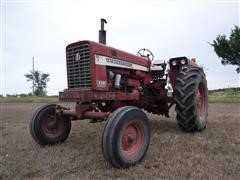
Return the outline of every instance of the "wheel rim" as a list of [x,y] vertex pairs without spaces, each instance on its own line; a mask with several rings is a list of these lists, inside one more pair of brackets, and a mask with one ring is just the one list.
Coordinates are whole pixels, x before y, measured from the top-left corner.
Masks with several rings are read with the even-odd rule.
[[206,98],[206,94],[205,90],[204,85],[203,83],[200,83],[198,88],[197,99],[197,113],[200,118],[203,118],[205,116],[206,112],[207,102]]
[[138,154],[142,147],[144,142],[144,130],[142,124],[141,124],[138,122],[132,122],[124,129],[123,130],[121,136],[121,149],[123,154],[126,158],[133,157]]
[[58,118],[55,114],[55,109],[53,109],[47,113],[46,114],[43,118],[42,128],[45,135],[49,138],[56,138],[62,135],[62,134],[64,130],[64,120],[62,118]]

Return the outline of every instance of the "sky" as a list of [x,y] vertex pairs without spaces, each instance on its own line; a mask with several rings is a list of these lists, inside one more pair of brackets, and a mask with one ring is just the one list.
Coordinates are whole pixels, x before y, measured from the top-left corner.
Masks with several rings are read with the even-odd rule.
[[1,83],[0,94],[14,94],[27,93],[31,92],[31,83],[26,81],[24,74],[28,73],[32,66],[32,58],[34,55],[35,61],[35,68],[45,73],[50,73],[50,80],[47,87],[48,95],[57,95],[59,91],[67,88],[65,48],[70,43],[81,40],[89,40],[98,41],[98,31],[100,27],[100,18],[105,18],[109,24],[105,25],[107,32],[107,45],[127,51],[131,53],[136,54],[139,49],[144,48],[150,49],[153,52],[155,59],[168,60],[173,57],[184,56],[191,58],[196,58],[198,63],[204,67],[207,76],[208,88],[213,89],[240,86],[240,75],[236,73],[234,66],[223,66],[214,51],[212,46],[208,45],[220,34],[226,34],[228,37],[234,25],[240,25],[240,2],[237,0],[224,1],[208,0],[187,0],[183,1],[173,0],[164,1],[158,0],[123,0],[119,1],[107,0],[90,0],[86,1],[76,0],[31,0],[27,1],[15,0],[0,0],[1,31],[0,62],[0,79]]

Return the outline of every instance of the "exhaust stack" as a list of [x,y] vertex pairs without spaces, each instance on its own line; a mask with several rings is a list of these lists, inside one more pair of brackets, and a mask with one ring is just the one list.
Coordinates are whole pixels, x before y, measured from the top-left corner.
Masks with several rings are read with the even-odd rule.
[[106,31],[104,29],[104,23],[108,24],[107,23],[107,21],[106,20],[102,18],[101,21],[101,29],[99,31],[99,43],[106,44]]

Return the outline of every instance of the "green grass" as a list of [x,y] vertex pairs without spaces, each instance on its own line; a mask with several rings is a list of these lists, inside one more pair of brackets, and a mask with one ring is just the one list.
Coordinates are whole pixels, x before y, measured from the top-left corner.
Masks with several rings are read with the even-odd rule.
[[240,103],[240,93],[239,91],[235,91],[231,89],[226,89],[223,91],[218,91],[214,92],[210,91],[209,94],[209,102],[214,103]]
[[[28,96],[26,97],[0,97],[0,103],[56,103],[58,102],[58,98],[57,96],[35,97],[37,96],[31,97],[33,96]],[[236,92],[227,91],[223,92],[209,92],[209,103],[240,103],[240,92]]]
[[238,95],[228,95],[222,94],[224,95],[217,95],[215,94],[211,95],[210,93],[209,98],[209,102],[212,103],[240,103],[240,97],[239,93]]
[[29,96],[25,97],[0,97],[0,103],[54,103],[58,102],[58,97],[54,96],[39,97],[33,96],[35,97]]

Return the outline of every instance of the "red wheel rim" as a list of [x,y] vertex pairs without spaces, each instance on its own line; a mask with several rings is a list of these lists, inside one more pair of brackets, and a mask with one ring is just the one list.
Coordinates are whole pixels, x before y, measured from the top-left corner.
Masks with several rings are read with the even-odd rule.
[[58,118],[55,114],[55,109],[52,110],[46,114],[43,118],[42,128],[45,135],[50,138],[56,138],[58,137],[63,133],[64,129],[64,122],[62,118]]
[[141,123],[135,121],[133,122],[129,123],[127,127],[123,129],[121,136],[121,148],[122,152],[125,157],[133,157],[138,154],[142,147],[144,142],[144,129]]
[[205,88],[203,83],[200,83],[198,88],[197,99],[197,113],[200,118],[203,118],[205,116],[206,112],[207,103],[206,96]]

